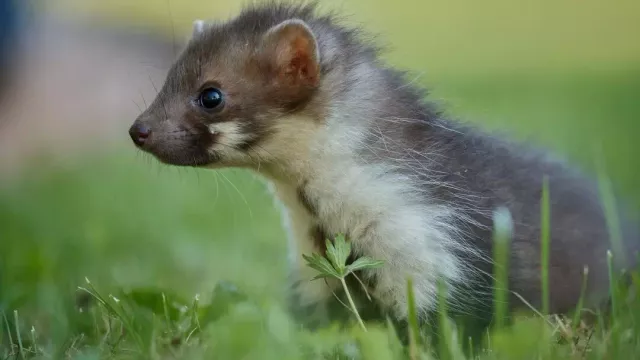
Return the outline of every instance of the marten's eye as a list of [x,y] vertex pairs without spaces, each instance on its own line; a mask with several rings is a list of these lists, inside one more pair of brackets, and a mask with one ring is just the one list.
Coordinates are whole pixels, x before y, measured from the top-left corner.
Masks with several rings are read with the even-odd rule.
[[220,90],[216,88],[205,88],[200,94],[198,98],[198,105],[205,109],[210,110],[214,109],[220,106],[223,102],[223,96]]

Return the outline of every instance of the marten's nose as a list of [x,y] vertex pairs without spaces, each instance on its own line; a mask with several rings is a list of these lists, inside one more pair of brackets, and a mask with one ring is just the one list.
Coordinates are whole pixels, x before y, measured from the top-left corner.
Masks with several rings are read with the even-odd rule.
[[145,141],[149,137],[151,133],[151,128],[143,124],[137,123],[139,124],[135,124],[130,128],[129,133],[133,141],[136,145],[140,146],[144,145]]

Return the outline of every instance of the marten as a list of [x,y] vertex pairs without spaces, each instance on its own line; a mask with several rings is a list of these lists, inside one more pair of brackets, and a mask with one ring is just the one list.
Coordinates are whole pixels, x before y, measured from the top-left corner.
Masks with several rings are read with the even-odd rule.
[[383,261],[382,267],[362,271],[359,277],[377,310],[398,320],[408,318],[407,279],[412,279],[416,307],[422,320],[436,310],[440,280],[445,285],[450,309],[482,318],[491,313],[494,282],[493,242],[495,210],[507,208],[512,220],[508,273],[509,307],[513,312],[528,306],[542,308],[541,259],[541,200],[545,178],[550,199],[549,310],[554,313],[570,313],[579,300],[587,267],[586,305],[606,301],[609,288],[607,253],[611,249],[616,271],[635,267],[640,238],[629,209],[619,206],[622,247],[617,253],[609,238],[609,227],[595,178],[544,150],[450,118],[437,105],[427,99],[427,92],[408,80],[406,74],[382,62],[379,47],[363,30],[343,24],[335,14],[320,14],[314,3],[290,4],[270,3],[245,7],[239,15],[225,22],[194,22],[194,34],[170,70],[156,98],[128,130],[135,145],[167,165],[213,169],[231,167],[251,169],[268,181],[282,210],[289,233],[293,276],[291,290],[298,309],[326,309],[341,285],[336,281],[310,280],[318,274],[303,261],[302,254],[324,253],[326,240],[343,233],[352,246],[354,256],[364,256]]

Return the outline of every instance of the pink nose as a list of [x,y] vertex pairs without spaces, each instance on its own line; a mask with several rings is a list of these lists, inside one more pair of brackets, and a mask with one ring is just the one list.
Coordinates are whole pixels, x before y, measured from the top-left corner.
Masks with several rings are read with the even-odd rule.
[[129,131],[130,136],[134,143],[138,146],[142,146],[151,133],[151,129],[147,126],[143,124],[134,124]]

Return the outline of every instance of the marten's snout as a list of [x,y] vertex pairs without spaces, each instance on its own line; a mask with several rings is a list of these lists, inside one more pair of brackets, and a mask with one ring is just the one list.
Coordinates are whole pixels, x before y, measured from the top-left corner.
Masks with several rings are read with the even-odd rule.
[[151,134],[151,130],[149,126],[139,123],[135,123],[129,130],[130,137],[137,146],[143,146],[146,140]]

